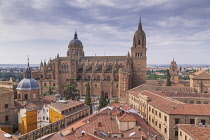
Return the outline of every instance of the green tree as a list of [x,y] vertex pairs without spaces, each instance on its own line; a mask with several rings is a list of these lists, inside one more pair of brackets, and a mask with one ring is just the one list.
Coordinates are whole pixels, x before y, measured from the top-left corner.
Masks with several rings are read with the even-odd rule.
[[90,87],[89,82],[86,86],[86,91],[85,104],[89,106],[90,108],[90,114],[92,114],[92,107],[90,93]]
[[99,109],[100,109],[108,105],[108,103],[104,95],[104,92],[102,90],[101,93],[99,101]]
[[166,75],[167,81],[166,86],[171,86],[171,83],[172,85],[170,78],[171,80],[171,77],[168,69],[167,68]]
[[79,98],[79,93],[78,95],[79,90],[77,88],[77,83],[72,79],[66,79],[66,83],[68,84],[63,85],[64,89],[65,96],[66,100],[73,99],[71,100],[75,100],[78,96]]
[[52,95],[56,93],[55,91],[54,93],[55,87],[49,86],[48,87],[48,91],[45,92],[46,95]]

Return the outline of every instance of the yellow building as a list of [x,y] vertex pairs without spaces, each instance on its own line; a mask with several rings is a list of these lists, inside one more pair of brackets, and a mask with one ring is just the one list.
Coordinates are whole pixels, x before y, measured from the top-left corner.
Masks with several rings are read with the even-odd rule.
[[[66,117],[73,114],[75,112],[77,112],[77,110],[81,110],[82,108],[80,107],[88,107],[84,105],[86,104],[85,103],[77,101],[69,100],[63,101],[65,100],[60,100],[54,103],[52,103],[48,105],[49,109],[49,122],[51,123],[57,121]],[[82,111],[80,114],[81,117],[87,113],[88,112]],[[75,120],[80,119],[79,117],[75,116],[73,116],[73,118],[75,117]]]

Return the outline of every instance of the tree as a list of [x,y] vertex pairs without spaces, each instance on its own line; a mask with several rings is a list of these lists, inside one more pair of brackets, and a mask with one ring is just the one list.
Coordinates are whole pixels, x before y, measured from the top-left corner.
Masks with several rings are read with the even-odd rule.
[[171,77],[168,69],[167,68],[166,74],[167,82],[166,86],[171,86],[172,82],[171,84]]
[[72,79],[66,79],[66,82],[69,83],[62,86],[65,88],[64,93],[65,93],[65,97],[67,100],[70,99],[75,100],[75,98],[79,97],[79,93],[78,95],[79,90],[77,88],[77,83]]
[[86,91],[85,104],[89,106],[90,108],[90,114],[92,114],[92,107],[90,93],[90,87],[89,82],[86,86]]
[[104,95],[104,92],[102,90],[101,93],[99,101],[99,109],[100,109],[108,105],[108,103]]
[[49,86],[48,89],[49,90],[45,92],[45,94],[50,95],[52,95],[56,93],[55,91],[54,93],[55,87]]

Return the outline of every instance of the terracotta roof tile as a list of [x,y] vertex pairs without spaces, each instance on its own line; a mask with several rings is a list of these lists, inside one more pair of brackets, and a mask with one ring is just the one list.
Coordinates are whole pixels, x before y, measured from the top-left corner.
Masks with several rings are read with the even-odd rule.
[[198,126],[187,124],[178,124],[178,127],[184,131],[184,132],[188,134],[195,140],[210,140],[210,126],[205,127],[203,126]]
[[127,113],[125,113],[120,116],[118,116],[118,120],[121,122],[136,122],[136,119],[131,115]]
[[81,140],[104,140],[94,135],[88,134],[85,135],[85,136],[80,139]]

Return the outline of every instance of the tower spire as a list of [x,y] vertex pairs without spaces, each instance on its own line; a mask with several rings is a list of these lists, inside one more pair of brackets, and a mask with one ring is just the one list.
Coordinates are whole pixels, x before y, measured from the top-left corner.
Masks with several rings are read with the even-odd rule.
[[26,78],[30,79],[31,77],[31,70],[29,64],[29,56],[27,56],[28,58],[27,59],[28,63],[27,68],[25,74],[25,78]]
[[142,26],[141,19],[141,14],[140,12],[140,17],[139,22],[138,29],[142,30]]

